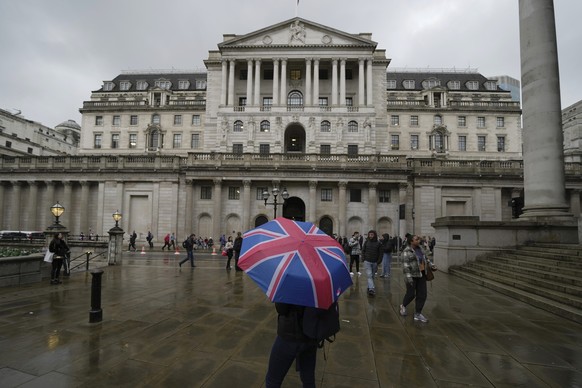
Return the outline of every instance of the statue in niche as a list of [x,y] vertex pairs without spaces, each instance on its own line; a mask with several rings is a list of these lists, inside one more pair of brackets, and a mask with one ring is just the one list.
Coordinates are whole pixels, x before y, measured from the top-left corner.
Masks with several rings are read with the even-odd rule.
[[225,139],[229,130],[229,125],[227,117],[223,117],[222,120],[221,124],[222,134],[223,139]]
[[304,25],[302,24],[297,20],[297,21],[293,22],[290,27],[290,32],[289,43],[293,43],[295,41],[300,42],[304,44],[305,42],[306,33]]
[[371,120],[370,120],[367,116],[363,123],[363,128],[371,128],[372,124]]

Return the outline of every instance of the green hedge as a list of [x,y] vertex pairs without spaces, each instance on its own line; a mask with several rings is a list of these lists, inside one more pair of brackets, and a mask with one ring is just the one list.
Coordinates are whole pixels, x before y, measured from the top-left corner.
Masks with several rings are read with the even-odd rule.
[[20,248],[4,247],[0,247],[0,257],[7,257],[26,256],[34,253],[38,253],[43,252],[39,249],[30,248],[24,249]]

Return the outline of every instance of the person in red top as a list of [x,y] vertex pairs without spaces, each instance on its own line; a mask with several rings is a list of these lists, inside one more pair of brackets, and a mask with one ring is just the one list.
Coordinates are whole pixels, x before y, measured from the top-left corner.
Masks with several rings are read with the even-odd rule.
[[167,246],[169,251],[170,249],[170,233],[168,233],[164,238],[164,246],[162,248],[163,251],[166,246]]

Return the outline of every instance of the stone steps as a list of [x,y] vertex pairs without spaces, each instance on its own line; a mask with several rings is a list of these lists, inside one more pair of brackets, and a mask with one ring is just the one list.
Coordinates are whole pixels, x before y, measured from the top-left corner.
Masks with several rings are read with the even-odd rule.
[[451,274],[499,292],[569,319],[582,323],[582,247],[578,245],[571,245],[537,244],[520,247],[518,249],[495,252],[481,257],[475,261],[459,267],[452,267],[448,270]]

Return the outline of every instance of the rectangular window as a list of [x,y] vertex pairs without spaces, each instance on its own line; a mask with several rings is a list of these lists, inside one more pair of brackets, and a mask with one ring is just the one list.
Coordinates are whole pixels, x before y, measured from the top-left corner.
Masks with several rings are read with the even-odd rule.
[[181,90],[185,90],[188,89],[190,84],[189,81],[185,80],[179,80],[178,88]]
[[477,117],[477,127],[480,128],[485,128],[486,120],[485,122],[485,117]]
[[320,147],[320,154],[323,155],[330,155],[331,153],[331,145],[327,144],[321,144]]
[[419,125],[419,117],[417,115],[414,115],[410,116],[410,126],[413,127],[418,127]]
[[191,139],[191,147],[192,149],[196,149],[200,148],[200,135],[198,134],[192,134]]
[[120,135],[118,134],[112,134],[111,139],[111,148],[114,149],[120,148],[119,147],[119,143]]
[[378,201],[381,203],[390,203],[391,201],[391,199],[390,194],[391,194],[390,190],[378,190]]
[[466,116],[458,116],[458,127],[466,127]]
[[264,97],[263,100],[263,106],[266,107],[272,107],[273,102],[273,98],[271,97]]
[[246,97],[239,97],[239,106],[246,106],[247,102],[247,101]]
[[98,126],[102,126],[103,124],[103,116],[96,116],[95,119],[95,125]]
[[411,139],[410,145],[412,150],[416,150],[419,149],[419,135],[411,135],[410,139]]
[[118,115],[114,115],[112,121],[112,125],[115,126],[120,126],[121,124],[121,117]]
[[505,137],[503,136],[498,136],[497,139],[497,148],[498,152],[505,152]]
[[266,80],[273,80],[274,69],[264,69],[263,72],[263,79]]
[[27,153],[29,154],[33,154],[33,148],[29,147],[27,149]]
[[241,69],[239,75],[239,80],[247,80],[248,76],[248,72],[247,69]]
[[137,81],[136,89],[139,90],[146,90],[149,85],[146,81]]
[[94,137],[94,147],[95,149],[99,149],[102,148],[102,135],[100,134],[95,134]]
[[399,124],[399,115],[391,115],[391,125],[394,126],[398,126]]
[[399,148],[399,135],[391,135],[391,149],[394,150],[398,150]]
[[266,187],[257,187],[256,192],[256,200],[264,200],[263,195],[263,194],[266,190],[268,193],[268,188]]
[[319,71],[319,79],[321,80],[325,80],[329,79],[329,73],[328,69],[320,68]]
[[120,90],[122,91],[126,91],[130,89],[131,83],[127,81],[121,81],[120,84]]
[[7,148],[11,148],[12,144],[12,142],[7,140],[5,143],[5,145]]
[[436,125],[440,125],[439,126],[443,124],[442,116],[438,115],[435,115],[433,119],[433,123]]
[[133,133],[129,134],[129,148],[132,149],[136,148],[137,146],[137,135],[138,134]]
[[131,115],[130,118],[130,125],[134,126],[137,125],[138,125],[138,116],[136,115]]
[[211,200],[212,198],[212,187],[210,186],[201,186],[200,197],[200,199],[205,200]]
[[466,151],[466,136],[462,136],[464,135],[458,137],[458,150],[461,151]]
[[259,145],[259,153],[264,156],[270,154],[270,144],[266,144],[264,143]]
[[484,136],[478,136],[478,151],[486,151],[486,137]]
[[232,150],[233,154],[243,154],[243,144],[241,143],[236,143],[232,145]]
[[302,79],[301,74],[301,70],[299,69],[291,69],[290,72],[290,80],[300,80]]
[[182,115],[174,115],[174,125],[182,125]]
[[352,69],[350,69],[346,68],[345,71],[345,79],[348,80],[352,80],[353,78],[353,73]]
[[349,202],[361,202],[361,189],[351,189],[349,190],[350,194],[350,197]]
[[387,80],[387,89],[396,89],[396,84],[397,86],[396,80]]
[[324,107],[328,106],[328,98],[326,97],[319,97],[319,105],[320,107]]
[[505,128],[504,117],[497,117],[496,120],[496,124],[497,128]]
[[352,97],[346,97],[345,102],[346,106],[351,106],[349,107],[353,106],[353,101]]
[[333,193],[333,189],[329,188],[322,188],[321,191],[321,201],[324,202],[330,202],[333,200],[332,195]]
[[349,156],[353,157],[358,156],[358,146],[359,145],[349,144],[347,149],[348,153],[348,157]]
[[201,122],[201,120],[200,115],[193,115],[192,118],[192,125],[196,126],[200,126]]
[[230,186],[228,189],[228,199],[231,200],[239,200],[240,198],[240,187]]
[[174,134],[173,137],[173,148],[177,149],[180,148],[181,148],[182,135],[180,134]]

